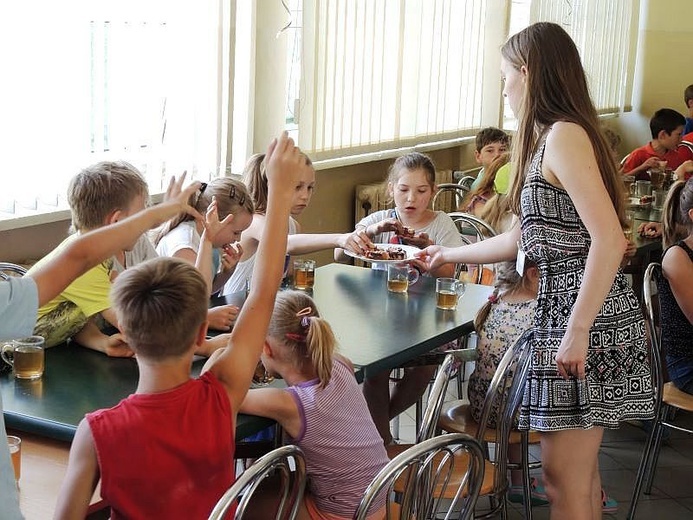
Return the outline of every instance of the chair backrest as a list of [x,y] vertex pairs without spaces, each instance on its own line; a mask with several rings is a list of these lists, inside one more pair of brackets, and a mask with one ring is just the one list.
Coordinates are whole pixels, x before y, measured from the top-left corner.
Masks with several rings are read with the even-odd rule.
[[439,366],[432,386],[419,430],[416,439],[417,443],[433,437],[436,431],[438,420],[444,403],[449,382],[457,370],[455,360],[458,359],[463,362],[473,359],[474,349],[457,349],[447,351],[446,355],[442,362]]
[[[376,511],[370,511],[372,503],[386,492],[386,503],[389,512],[395,482],[405,478],[404,492],[397,499],[400,510],[399,519],[415,519],[439,518],[445,513],[444,519],[455,518],[467,520],[473,517],[475,506],[484,476],[484,456],[479,442],[469,435],[456,433],[439,436],[417,443],[391,460],[375,477],[367,488],[354,516],[355,520],[363,520]],[[440,497],[448,495],[445,491],[457,464],[467,464],[466,471],[452,501]],[[387,519],[392,518],[388,512]]]
[[4,262],[0,262],[0,280],[7,280],[11,276],[23,276],[28,271],[23,267],[14,263]]
[[[460,205],[465,196],[471,189],[465,185],[457,183],[441,183],[437,185],[437,189],[432,201],[431,206],[433,210],[449,211],[457,209]],[[443,194],[451,193],[455,196],[451,200]]]
[[[210,514],[209,520],[222,520],[230,508],[237,503],[235,519],[242,519],[252,495],[264,479],[275,472],[279,472],[281,479],[280,500],[275,519],[292,520],[296,517],[303,495],[306,483],[306,474],[304,454],[296,445],[287,445],[276,449],[259,458],[237,478],[235,482],[219,500]],[[291,471],[290,462],[293,462],[295,470]]]
[[649,333],[650,359],[653,389],[655,393],[657,408],[662,400],[663,388],[665,382],[665,377],[663,365],[664,360],[661,348],[661,318],[660,304],[658,293],[658,284],[662,277],[661,264],[654,262],[649,264],[645,271],[643,278],[643,298],[645,306],[646,321]]
[[[452,212],[448,214],[457,228],[463,241],[467,244],[483,240],[496,235],[495,230],[487,223],[474,215],[463,212]],[[471,270],[467,264],[457,264],[455,271],[454,277],[459,279],[466,278],[465,281],[470,281],[477,284],[482,283],[484,272],[484,264],[479,264]],[[471,273],[471,280],[467,274],[467,277],[462,276],[467,273]]]
[[[465,175],[458,181],[458,185],[466,187],[470,192],[471,188],[472,184],[473,184],[477,177],[470,175]],[[477,173],[481,170],[478,170],[477,172]]]
[[496,452],[494,458],[497,469],[495,476],[494,489],[502,489],[507,483],[507,479],[508,441],[524,391],[525,383],[530,364],[530,342],[533,332],[531,328],[524,332],[506,352],[502,358],[495,372],[486,394],[476,437],[479,441],[483,442],[486,426],[493,409],[496,408],[498,416],[496,428],[497,432]]

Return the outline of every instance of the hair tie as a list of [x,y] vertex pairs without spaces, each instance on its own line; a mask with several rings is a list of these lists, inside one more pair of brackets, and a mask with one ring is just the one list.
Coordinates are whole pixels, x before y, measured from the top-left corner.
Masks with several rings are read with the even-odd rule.
[[488,302],[489,300],[492,304],[496,304],[498,301],[498,296],[495,292],[488,296]]
[[285,336],[288,339],[301,343],[306,341],[306,336],[301,334],[290,333],[286,333]]

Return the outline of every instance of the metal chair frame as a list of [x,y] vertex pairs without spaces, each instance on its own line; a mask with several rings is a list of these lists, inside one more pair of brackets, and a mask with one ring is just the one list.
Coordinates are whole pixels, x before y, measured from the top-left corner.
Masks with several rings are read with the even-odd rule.
[[[507,459],[508,442],[513,424],[524,392],[524,386],[529,368],[530,356],[530,347],[529,342],[532,336],[532,330],[530,329],[523,333],[505,353],[498,366],[487,391],[481,416],[475,437],[480,443],[484,443],[488,420],[495,404],[497,403],[498,417],[496,433],[496,449],[493,463],[494,467],[494,475],[493,492],[488,496],[491,500],[491,506],[490,510],[477,516],[477,518],[486,518],[500,514],[503,519],[507,519],[507,490],[508,486],[507,473],[509,467]],[[523,477],[524,494],[529,497],[531,492],[528,469],[522,468],[527,473]],[[439,420],[438,425],[441,429],[445,428]]]
[[457,183],[439,183],[436,192],[432,199],[431,206],[433,210],[438,209],[437,204],[440,196],[444,193],[452,192],[455,197],[455,202],[454,207],[457,208],[461,205],[463,199],[470,190],[470,188],[463,184]]
[[[467,244],[473,243],[469,236],[475,236],[477,242],[496,235],[495,231],[488,223],[472,214],[461,212],[452,212],[448,214],[455,224],[463,241]],[[474,283],[479,283],[482,281],[484,264],[478,264],[477,275]],[[455,271],[455,277],[459,279],[467,264],[457,264]]]
[[23,267],[14,263],[6,262],[0,262],[0,279],[7,280],[11,276],[6,273],[12,273],[18,276],[24,276],[28,270]]
[[[386,491],[387,519],[394,518],[391,514],[393,496],[398,496],[399,513],[396,518],[421,518],[438,518],[445,513],[444,519],[456,518],[466,520],[472,518],[476,501],[482,484],[484,468],[484,456],[478,441],[469,435],[459,434],[447,434],[422,441],[393,458],[375,477],[367,488],[354,516],[355,520],[365,520],[375,499]],[[464,477],[460,481],[451,503],[443,498],[440,489],[446,489],[450,485],[453,472],[457,464],[466,464]],[[394,492],[395,482],[405,480],[403,492]]]
[[663,366],[664,360],[661,342],[660,315],[659,300],[655,301],[655,289],[658,279],[662,278],[661,264],[654,262],[648,265],[643,278],[643,291],[646,315],[646,321],[650,337],[650,358],[653,388],[655,395],[655,415],[652,429],[649,435],[638,469],[630,507],[628,513],[627,518],[631,520],[635,518],[636,510],[644,483],[644,494],[650,494],[660,451],[662,438],[665,428],[670,428],[693,435],[693,430],[673,423],[673,412],[680,410],[693,412],[693,396],[680,391],[670,382],[666,382]]
[[[265,478],[276,471],[280,473],[282,484],[279,492],[281,497],[276,516],[276,520],[293,520],[296,516],[304,493],[306,482],[306,469],[304,456],[300,448],[294,445],[287,445],[276,449],[259,458],[237,478],[235,482],[218,501],[209,516],[209,520],[221,520],[225,518],[228,511],[233,504],[238,503],[234,519],[242,519],[249,503],[254,493]],[[296,468],[292,471],[290,467],[291,460]]]
[[[467,424],[467,428],[454,426],[453,418],[447,414],[461,408],[469,408],[469,404],[465,401],[459,400],[448,404],[442,411],[437,425],[444,431],[463,433],[470,433],[475,424],[476,431],[474,432],[484,448],[488,458],[489,455],[488,445],[490,441],[495,444],[502,434],[498,428],[492,429],[487,427],[488,417],[481,417],[480,423]],[[518,433],[521,447],[521,460],[517,462],[507,462],[507,469],[512,470],[518,469],[522,471],[525,518],[531,520],[532,516],[531,491],[531,480],[529,470],[541,468],[541,462],[529,462],[530,432],[527,430],[512,430],[511,432]],[[479,429],[482,420],[484,425],[483,436],[479,438]],[[486,394],[485,406],[489,399],[489,393]],[[510,439],[510,432],[505,438]],[[529,331],[524,333],[528,337]]]

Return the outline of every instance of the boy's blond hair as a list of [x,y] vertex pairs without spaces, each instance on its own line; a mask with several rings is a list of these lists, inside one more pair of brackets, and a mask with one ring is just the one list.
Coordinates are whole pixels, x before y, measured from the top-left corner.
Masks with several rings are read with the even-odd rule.
[[104,226],[108,216],[115,211],[127,209],[136,197],[141,196],[148,199],[148,186],[140,172],[130,163],[123,161],[104,161],[89,166],[73,177],[69,184],[67,196],[72,215],[72,222],[75,229],[79,231],[91,230]]
[[202,276],[194,266],[182,260],[170,257],[160,257],[142,263],[128,269],[117,277],[111,291],[112,304],[121,328],[127,339],[129,345],[137,355],[155,361],[182,355],[190,348],[201,325],[207,318],[208,300],[208,287]]

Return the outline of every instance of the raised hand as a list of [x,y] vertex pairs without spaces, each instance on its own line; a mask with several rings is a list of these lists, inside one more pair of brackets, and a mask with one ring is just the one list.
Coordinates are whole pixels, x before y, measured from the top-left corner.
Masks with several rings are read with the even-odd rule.
[[239,309],[236,305],[224,305],[212,308],[208,312],[209,328],[216,330],[227,331],[231,329],[237,317]]
[[193,194],[200,189],[201,183],[198,181],[193,182],[183,190],[182,186],[188,173],[184,172],[181,176],[177,178],[173,176],[169,179],[169,184],[162,202],[156,206],[158,214],[159,224],[181,213],[186,213],[192,216],[202,224],[204,220],[201,214],[190,205],[189,201]]
[[300,181],[301,174],[305,169],[309,168],[305,156],[301,155],[300,150],[285,130],[279,138],[273,140],[269,145],[265,159],[266,167],[266,173],[271,193],[277,194],[281,193],[285,196],[292,198],[296,187]]

